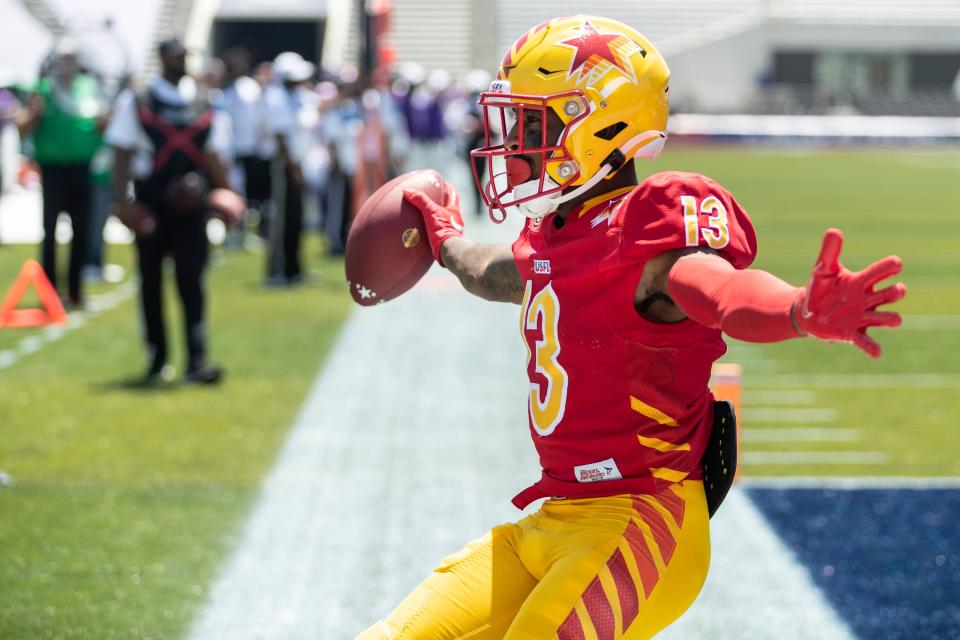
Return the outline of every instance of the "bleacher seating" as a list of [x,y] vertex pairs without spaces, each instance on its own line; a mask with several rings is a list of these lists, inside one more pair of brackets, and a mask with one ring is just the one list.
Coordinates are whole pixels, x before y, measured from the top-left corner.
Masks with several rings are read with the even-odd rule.
[[875,93],[855,96],[855,102],[857,110],[864,115],[892,115],[950,117],[960,117],[960,104],[949,90],[916,90],[904,95],[894,95]]
[[927,117],[960,117],[960,103],[949,89],[931,89],[913,90],[900,95],[878,92],[831,94],[815,91],[812,85],[773,84],[766,87],[755,95],[744,110],[748,113],[767,115],[783,114],[788,115],[859,115],[882,116],[893,115]]

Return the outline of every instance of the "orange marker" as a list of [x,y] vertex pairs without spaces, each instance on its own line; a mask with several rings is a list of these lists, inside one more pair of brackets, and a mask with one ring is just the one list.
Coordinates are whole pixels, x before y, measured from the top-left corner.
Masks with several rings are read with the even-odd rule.
[[[736,418],[737,432],[737,445],[738,457],[743,454],[740,444],[740,435],[743,417],[741,409],[742,368],[740,364],[726,363],[718,363],[713,366],[709,386],[715,397],[719,400],[727,400],[733,403]],[[739,476],[741,465],[738,461],[735,479]]]
[[[67,315],[56,292],[39,263],[35,260],[27,260],[24,264],[0,306],[0,327],[32,327],[50,324],[61,324],[66,321]],[[42,308],[16,309],[18,305],[32,284],[42,305]]]

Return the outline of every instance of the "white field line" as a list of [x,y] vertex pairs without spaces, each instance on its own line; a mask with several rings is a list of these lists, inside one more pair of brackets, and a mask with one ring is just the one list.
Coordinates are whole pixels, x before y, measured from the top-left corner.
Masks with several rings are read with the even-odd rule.
[[817,396],[815,392],[807,390],[757,390],[745,389],[743,392],[743,402],[746,407],[768,405],[811,405],[815,404],[817,400]]
[[765,358],[725,358],[722,362],[739,364],[752,374],[767,374],[774,373],[780,370],[780,364],[777,360]]
[[711,521],[712,558],[710,572],[699,598],[677,622],[657,636],[657,640],[689,640],[695,638],[709,638],[717,640],[853,640],[854,636],[812,581],[807,571],[780,539],[740,487],[735,486],[728,495],[722,507]]
[[870,465],[883,464],[888,461],[889,456],[886,452],[864,451],[745,451],[740,454],[740,462],[745,464],[764,465],[828,465],[857,464]]
[[767,373],[777,371],[781,363],[777,359],[768,357],[763,349],[739,346],[736,348],[730,348],[724,356],[722,360],[724,362],[734,363],[742,365],[747,369],[755,373]]
[[830,423],[835,421],[837,413],[834,409],[824,408],[751,408],[743,408],[743,422],[748,423]]
[[858,441],[861,437],[860,429],[843,428],[795,427],[797,428],[741,428],[740,435],[742,442],[748,443],[771,442],[849,442]]
[[[773,387],[819,389],[960,389],[960,374],[954,373],[941,374],[907,373],[875,374],[842,373],[838,374],[779,374],[765,375],[757,379],[755,384],[767,388]],[[749,375],[745,376],[745,385],[754,384]]]
[[136,289],[135,284],[131,282],[119,286],[110,291],[99,296],[92,297],[85,311],[69,312],[66,325],[53,325],[45,327],[39,334],[25,337],[13,348],[0,352],[0,370],[11,367],[25,357],[41,351],[45,346],[62,338],[70,332],[83,326],[90,319],[94,318],[104,312],[112,309],[131,296]]
[[903,315],[903,323],[899,330],[908,330],[925,331],[930,330],[953,331],[960,330],[960,315]]
[[765,477],[742,477],[738,478],[738,485],[746,488],[809,489],[817,488],[843,490],[872,489],[893,489],[916,490],[941,489],[960,489],[960,476],[924,477],[896,476],[862,476],[858,477],[840,476],[821,476],[817,477],[795,476]]

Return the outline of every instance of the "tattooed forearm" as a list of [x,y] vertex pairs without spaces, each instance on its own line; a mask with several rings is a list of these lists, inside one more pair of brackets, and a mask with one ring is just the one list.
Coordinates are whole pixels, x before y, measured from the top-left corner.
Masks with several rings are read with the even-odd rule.
[[520,303],[523,297],[524,285],[515,264],[511,248],[507,245],[478,245],[462,238],[451,238],[442,245],[442,256],[444,265],[457,277],[467,291],[485,299],[493,301]]

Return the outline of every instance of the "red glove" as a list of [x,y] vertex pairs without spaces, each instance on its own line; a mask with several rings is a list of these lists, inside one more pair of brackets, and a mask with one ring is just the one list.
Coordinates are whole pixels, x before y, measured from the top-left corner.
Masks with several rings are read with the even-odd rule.
[[792,312],[795,324],[801,332],[825,340],[851,342],[875,359],[880,356],[881,346],[865,333],[869,327],[897,327],[902,323],[899,313],[876,311],[876,307],[898,301],[906,295],[906,286],[901,282],[877,291],[874,286],[881,281],[900,273],[902,269],[902,260],[896,256],[889,256],[872,264],[858,272],[851,272],[840,264],[839,260],[843,239],[843,233],[836,229],[828,229],[825,234],[819,257],[806,287],[796,299]]
[[441,246],[446,240],[456,237],[462,237],[464,225],[460,210],[460,202],[458,194],[449,183],[444,183],[444,191],[443,206],[439,205],[423,192],[419,190],[411,189],[404,191],[404,198],[412,205],[419,210],[423,218],[432,252],[437,262],[443,266],[441,255]]

